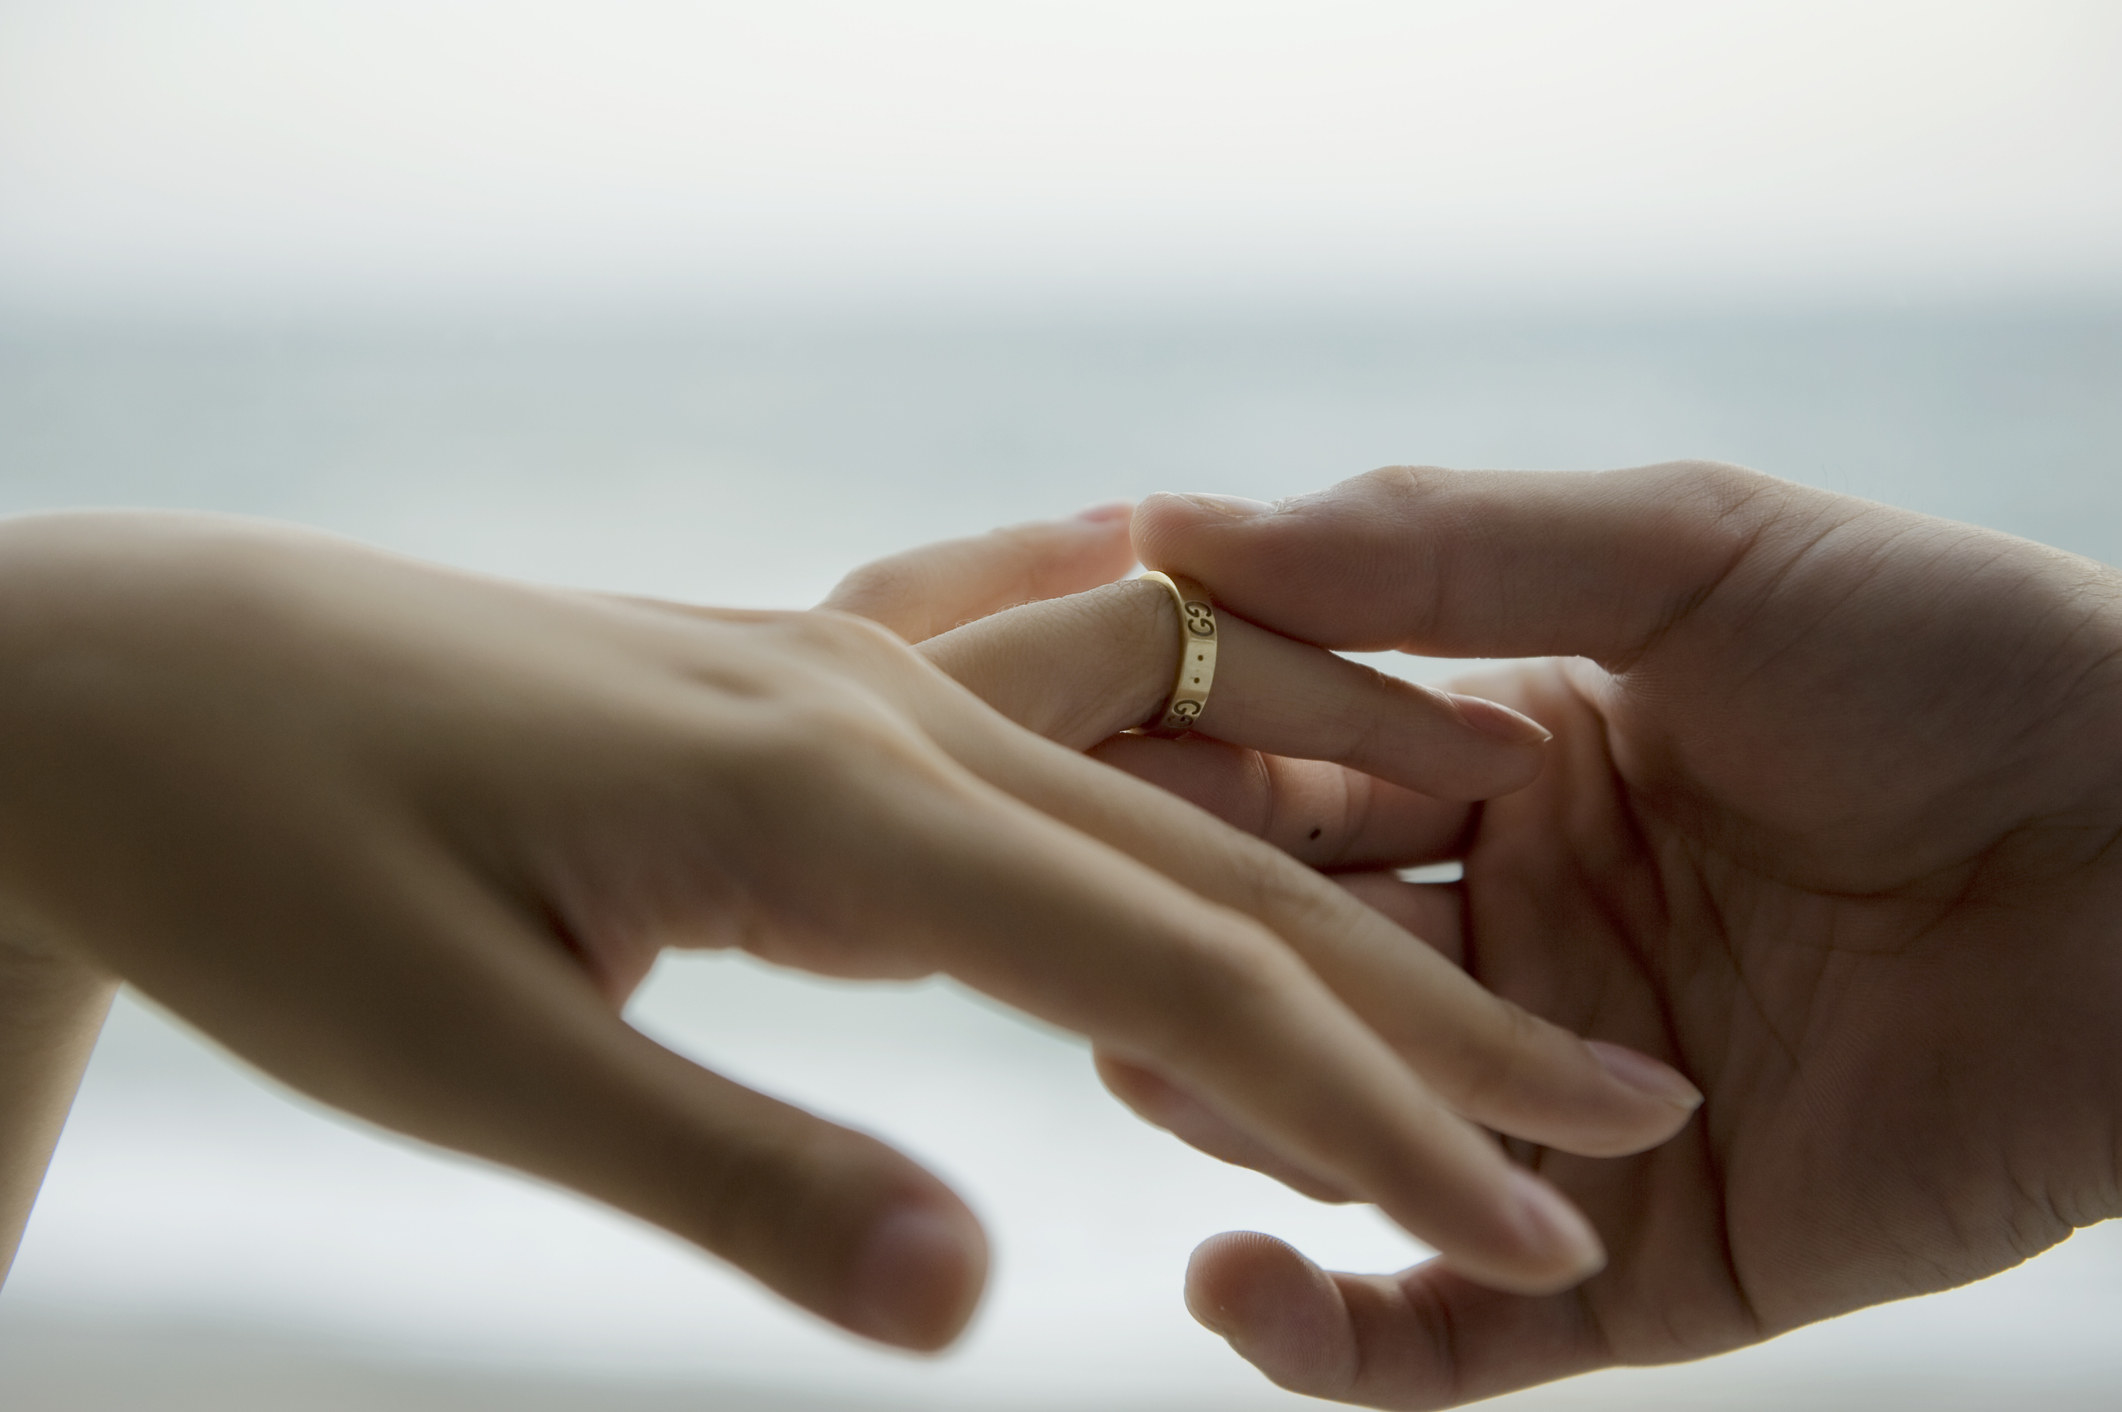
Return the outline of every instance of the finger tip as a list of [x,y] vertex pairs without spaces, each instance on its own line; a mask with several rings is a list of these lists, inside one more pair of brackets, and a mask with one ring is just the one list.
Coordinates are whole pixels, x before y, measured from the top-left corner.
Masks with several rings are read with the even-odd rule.
[[1132,527],[1135,508],[1133,501],[1120,501],[1084,511],[1061,524],[1074,538],[1078,554],[1089,556],[1116,576],[1134,563],[1135,553]]
[[1167,491],[1155,491],[1145,496],[1136,503],[1134,519],[1139,523],[1145,519],[1158,520],[1169,518],[1188,519],[1200,511],[1193,496],[1186,493]]
[[1486,698],[1458,693],[1447,693],[1450,705],[1462,724],[1486,739],[1531,753],[1548,744],[1553,738],[1552,732],[1532,718]]
[[1104,530],[1129,524],[1137,508],[1134,501],[1122,498],[1100,503],[1080,510],[1072,517],[1074,521]]
[[1608,1258],[1602,1241],[1586,1217],[1557,1189],[1530,1171],[1513,1168],[1510,1177],[1512,1228],[1518,1239],[1518,1249],[1507,1263],[1473,1278],[1513,1294],[1538,1295],[1560,1294],[1602,1271]]
[[1229,1232],[1204,1241],[1190,1257],[1185,1288],[1187,1308],[1193,1317],[1278,1384],[1299,1390],[1331,1386],[1352,1369],[1356,1349],[1348,1312],[1332,1277],[1285,1242],[1259,1232]]
[[1604,1040],[1589,1040],[1585,1043],[1608,1074],[1632,1093],[1651,1100],[1671,1111],[1673,1132],[1705,1101],[1702,1091],[1675,1068],[1637,1050]]
[[1199,1323],[1229,1339],[1259,1322],[1255,1315],[1280,1287],[1295,1287],[1300,1295],[1314,1277],[1323,1277],[1316,1266],[1283,1240],[1260,1232],[1234,1230],[1201,1241],[1189,1257],[1185,1282],[1186,1307]]
[[1136,505],[1132,500],[1116,500],[1087,508],[1064,520],[1053,522],[1054,528],[1065,536],[1071,556],[1082,564],[1089,575],[1101,582],[1122,576],[1134,564],[1136,556],[1132,531]]
[[1484,1212],[1457,1220],[1440,1246],[1436,1265],[1472,1283],[1503,1294],[1541,1298],[1566,1292],[1598,1274],[1608,1262],[1604,1244],[1590,1222],[1560,1190],[1529,1169],[1509,1166],[1488,1193]]
[[937,1352],[955,1341],[970,1322],[984,1290],[989,1260],[987,1238],[976,1217],[964,1206],[917,1199],[888,1209],[870,1228],[861,1245],[850,1276],[844,1326],[879,1341],[920,1352]]

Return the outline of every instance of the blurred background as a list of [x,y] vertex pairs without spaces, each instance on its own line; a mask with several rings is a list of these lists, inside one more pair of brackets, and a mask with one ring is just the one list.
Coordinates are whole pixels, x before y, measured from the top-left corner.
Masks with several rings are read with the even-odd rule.
[[[1392,461],[1579,469],[1705,455],[2122,559],[2122,5],[2044,0],[1841,3],[819,3],[0,0],[0,513],[89,504],[194,507],[292,519],[485,571],[736,604],[805,605],[854,563],[908,544],[1169,487],[1276,497]],[[859,1348],[657,1233],[548,1189],[361,1129],[290,1098],[128,997],[112,1017],[0,1306],[0,1402],[11,1408],[1273,1409],[1294,1406],[1187,1319],[1177,1293],[1187,1250],[1226,1227],[1271,1229],[1342,1267],[1393,1269],[1420,1253],[1367,1211],[1326,1209],[1185,1151],[1102,1097],[1080,1047],[942,987],[827,986],[724,957],[667,959],[631,1012],[644,1029],[747,1080],[894,1137],[959,1184],[992,1225],[998,1255],[989,1304],[961,1349],[929,1362]],[[1531,1408],[2112,1408],[2122,1377],[2122,1238],[2099,1227],[2033,1265],[1957,1294],[1855,1315],[1704,1366],[1597,1376],[1509,1401]]]

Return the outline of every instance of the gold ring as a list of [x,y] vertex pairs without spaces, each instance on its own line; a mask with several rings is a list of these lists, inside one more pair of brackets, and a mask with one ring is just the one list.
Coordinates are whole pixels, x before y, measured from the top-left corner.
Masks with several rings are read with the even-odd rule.
[[1218,629],[1213,605],[1199,583],[1152,570],[1139,577],[1160,583],[1169,591],[1178,613],[1182,651],[1171,692],[1160,710],[1139,729],[1150,735],[1171,736],[1196,728],[1206,707],[1214,679],[1217,657]]

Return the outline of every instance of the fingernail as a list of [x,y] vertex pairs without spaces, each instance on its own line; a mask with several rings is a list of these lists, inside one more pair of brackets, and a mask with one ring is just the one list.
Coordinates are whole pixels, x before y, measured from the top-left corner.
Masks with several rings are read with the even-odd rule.
[[1552,733],[1538,723],[1519,713],[1482,698],[1448,693],[1452,706],[1465,724],[1484,735],[1514,745],[1540,744],[1552,739]]
[[1528,1171],[1513,1168],[1511,1180],[1520,1225],[1534,1251],[1564,1260],[1573,1281],[1581,1281],[1603,1268],[1607,1260],[1601,1243],[1587,1221],[1555,1190]]
[[1134,508],[1133,502],[1128,500],[1117,500],[1093,506],[1077,512],[1074,519],[1094,523],[1104,523],[1131,518]]
[[1275,513],[1276,507],[1271,503],[1245,498],[1203,493],[1183,493],[1177,497],[1202,509],[1231,518],[1248,518]]
[[1703,1102],[1703,1095],[1697,1087],[1675,1069],[1638,1051],[1611,1042],[1592,1040],[1587,1044],[1607,1072],[1624,1085],[1639,1092],[1691,1112]]
[[967,1287],[977,1260],[962,1219],[923,1205],[908,1205],[888,1212],[871,1230],[852,1268],[848,1296],[848,1325],[857,1331],[890,1344],[925,1349],[940,1347],[959,1331],[979,1290]]

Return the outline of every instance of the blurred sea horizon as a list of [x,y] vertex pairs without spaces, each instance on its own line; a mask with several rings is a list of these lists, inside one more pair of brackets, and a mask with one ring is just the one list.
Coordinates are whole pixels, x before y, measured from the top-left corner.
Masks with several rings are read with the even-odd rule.
[[[1385,463],[1584,469],[1702,456],[1993,528],[2122,565],[2122,305],[1672,314],[1288,311],[1255,315],[738,312],[633,318],[140,319],[0,317],[0,514],[124,504],[272,516],[488,573],[741,605],[804,606],[854,564],[902,546],[1168,488],[1289,496]],[[1079,1046],[942,987],[825,984],[713,955],[667,960],[630,1013],[648,1031],[739,1076],[901,1141],[959,1184],[992,1224],[998,1255],[988,1306],[963,1348],[932,1364],[861,1349],[657,1233],[519,1179],[356,1128],[279,1093],[140,1002],[122,1001],[92,1067],[0,1307],[0,1402],[23,1407],[432,1405],[821,1407],[1246,1409],[1315,1405],[1273,1390],[1183,1314],[1177,1284],[1190,1246],[1227,1226],[1271,1229],[1346,1267],[1394,1269],[1418,1252],[1370,1212],[1323,1208],[1183,1150],[1102,1096]],[[2110,1408],[2121,1380],[2122,1233],[2110,1225],[2027,1267],[1959,1293],[1857,1314],[1703,1366],[1589,1378],[1507,1402],[1525,1408],[1985,1407]],[[1397,669],[1437,680],[1451,664],[1404,660]],[[340,1372],[272,1382],[280,1366]]]
[[[1384,463],[1585,470],[1689,458],[1731,461],[1791,479],[2015,532],[2113,563],[2122,557],[2122,299],[2067,309],[2050,303],[1739,313],[1421,309],[1210,312],[882,307],[851,316],[808,306],[620,314],[127,317],[0,314],[0,511],[124,503],[278,516],[492,571],[790,605],[813,600],[853,563],[917,542],[1157,489],[1200,488],[1271,497],[1304,492]],[[806,528],[789,536],[783,516],[798,506]]]

